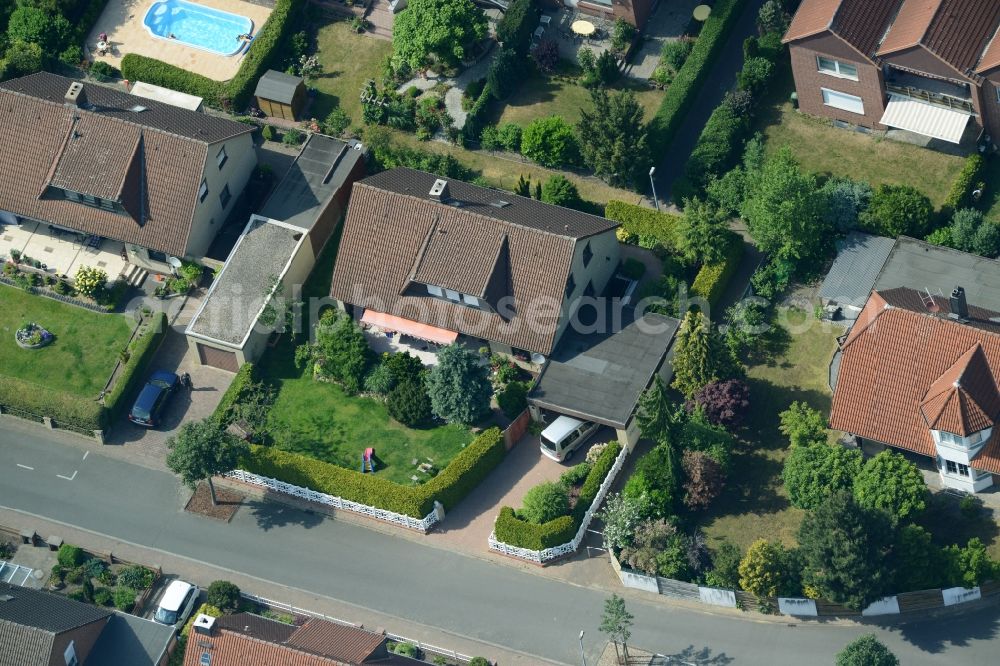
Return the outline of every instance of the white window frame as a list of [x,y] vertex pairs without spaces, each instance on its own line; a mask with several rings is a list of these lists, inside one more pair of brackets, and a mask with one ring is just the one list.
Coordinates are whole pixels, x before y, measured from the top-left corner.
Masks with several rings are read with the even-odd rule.
[[[817,71],[826,75],[854,81],[858,81],[858,69],[856,65],[845,63],[834,58],[818,55],[816,57]],[[824,60],[833,64],[833,69],[824,68],[821,62]],[[843,68],[849,68],[854,70],[854,74],[844,73]]]
[[[863,101],[861,97],[826,88],[821,88],[821,92],[824,105],[834,108],[863,116],[865,114]],[[832,103],[835,96],[841,98],[846,98],[846,100],[840,104],[836,104]],[[857,103],[857,108],[850,106],[850,102],[854,101],[855,99]]]
[[433,285],[426,285],[427,291],[430,295],[438,297],[443,297],[443,291],[441,287]]

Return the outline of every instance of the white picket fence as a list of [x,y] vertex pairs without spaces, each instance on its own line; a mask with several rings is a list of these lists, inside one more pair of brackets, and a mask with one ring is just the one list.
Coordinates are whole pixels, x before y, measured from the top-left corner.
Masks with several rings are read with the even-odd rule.
[[627,446],[623,446],[613,465],[601,486],[591,505],[587,511],[575,536],[572,541],[539,551],[514,546],[497,540],[494,531],[490,534],[488,542],[490,550],[538,564],[543,564],[569,554],[576,552],[579,548],[593,518],[603,501],[623,466],[629,451]]
[[290,495],[305,500],[329,506],[339,510],[348,511],[393,524],[426,533],[440,520],[437,512],[433,511],[421,519],[362,504],[310,489],[248,472],[243,470],[234,470],[224,475],[225,477],[272,491]]
[[[361,629],[366,629],[363,625],[294,606],[290,604],[265,598],[241,591],[241,596],[249,600],[265,606],[273,610],[299,616],[303,616],[321,619],[340,625]],[[450,649],[437,646],[389,632],[385,632],[386,639],[399,643],[408,643],[416,646],[423,652],[450,658],[456,661],[467,663],[474,657]]]

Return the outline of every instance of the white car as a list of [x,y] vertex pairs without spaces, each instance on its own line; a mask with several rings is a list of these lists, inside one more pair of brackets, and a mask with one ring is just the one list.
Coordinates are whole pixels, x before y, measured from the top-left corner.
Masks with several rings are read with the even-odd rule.
[[168,586],[161,598],[153,617],[156,622],[177,627],[183,624],[190,615],[201,593],[198,587],[180,580],[174,580]]
[[581,421],[564,415],[558,417],[554,422],[543,430],[540,437],[540,449],[544,455],[558,462],[568,461],[573,455],[576,449],[586,443],[599,427],[596,423]]

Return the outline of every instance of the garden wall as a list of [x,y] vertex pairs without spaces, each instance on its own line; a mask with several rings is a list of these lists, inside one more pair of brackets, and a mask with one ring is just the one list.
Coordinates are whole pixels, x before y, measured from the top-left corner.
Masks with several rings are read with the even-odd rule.
[[506,451],[510,451],[514,447],[527,431],[531,422],[530,410],[526,409],[504,430],[504,439]]
[[926,611],[969,602],[1000,595],[1000,582],[989,581],[978,587],[970,588],[953,588],[917,591],[888,596],[873,603],[859,612],[821,599],[793,598],[758,598],[742,590],[730,590],[700,586],[690,583],[649,575],[623,567],[613,554],[609,554],[611,563],[623,586],[655,593],[669,597],[701,602],[705,604],[743,609],[769,607],[781,614],[797,617],[867,617]]

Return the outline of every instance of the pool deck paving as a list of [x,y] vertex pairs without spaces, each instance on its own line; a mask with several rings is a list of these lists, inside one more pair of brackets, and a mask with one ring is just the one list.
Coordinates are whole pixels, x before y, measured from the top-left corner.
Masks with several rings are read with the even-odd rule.
[[[101,61],[120,69],[122,57],[130,52],[156,59],[217,81],[228,81],[236,74],[246,51],[233,56],[223,56],[185,44],[177,40],[167,40],[152,35],[142,21],[151,6],[161,0],[109,0],[105,8],[88,37],[85,44],[87,57],[92,61]],[[273,9],[266,1],[246,2],[242,0],[197,0],[199,4],[248,18],[253,21],[252,35],[257,35]],[[111,49],[104,57],[97,54],[97,44],[101,32],[107,33]]]

